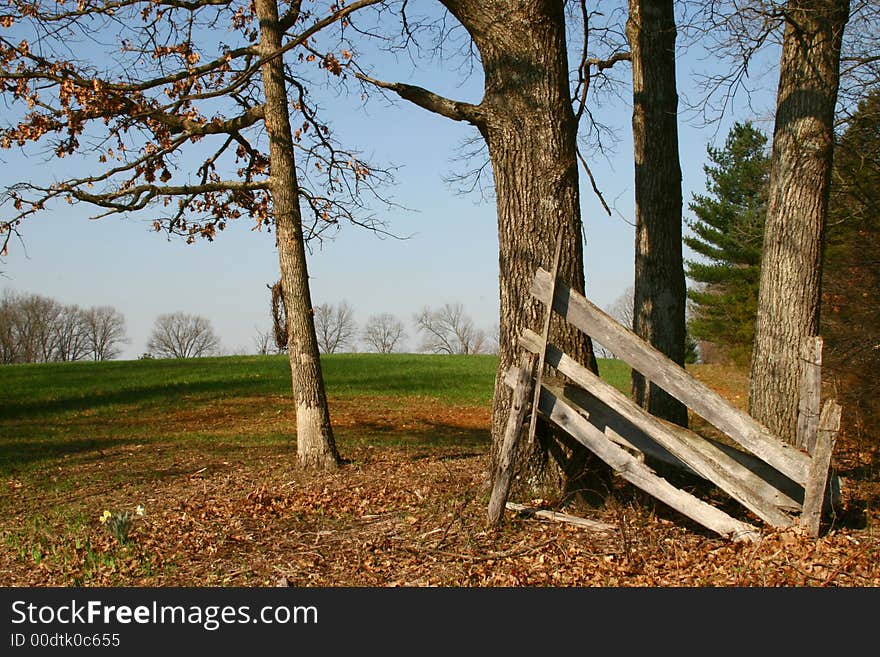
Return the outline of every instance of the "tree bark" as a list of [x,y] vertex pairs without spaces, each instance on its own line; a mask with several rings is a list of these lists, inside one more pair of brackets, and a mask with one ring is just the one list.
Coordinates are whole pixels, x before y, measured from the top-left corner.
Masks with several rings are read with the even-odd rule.
[[[298,457],[301,467],[331,469],[336,468],[340,461],[331,426],[313,317],[298,191],[298,186],[282,57],[273,57],[261,65],[265,99],[265,124],[270,144],[270,186],[288,331],[288,348],[296,412]],[[260,23],[260,43],[263,54],[277,52],[281,47],[281,30],[279,26],[277,0],[255,0],[255,10]]]
[[[579,199],[576,140],[577,121],[572,108],[569,84],[564,7],[563,0],[439,0],[467,30],[480,54],[485,78],[485,96],[478,105],[453,101],[416,86],[362,78],[437,114],[476,126],[487,143],[494,177],[499,245],[499,360],[493,404],[493,462],[498,456],[511,403],[511,392],[504,383],[505,373],[516,360],[520,330],[541,325],[544,309],[530,298],[530,284],[538,267],[550,267],[558,234],[563,233],[559,278],[582,294],[584,290],[583,244]],[[577,491],[591,459],[588,451],[574,440],[550,431],[547,424],[541,421],[533,444],[522,444],[514,488],[516,493],[557,494]],[[596,372],[597,368],[590,338],[556,317],[551,324],[549,340]]]
[[818,333],[823,242],[827,214],[834,139],[833,122],[839,82],[839,66],[842,37],[849,13],[849,0],[794,0],[788,3],[781,59],[771,167],[769,197],[762,260],[755,338],[751,368],[749,405],[751,414],[784,440],[795,443],[801,367],[799,355],[804,340]]
[[[541,326],[544,309],[530,300],[529,289],[537,267],[550,267],[558,234],[563,231],[559,278],[579,292],[584,292],[583,250],[576,149],[577,123],[571,103],[563,1],[460,0],[442,2],[469,32],[481,56],[485,77],[485,93],[475,123],[488,144],[494,178],[499,245],[500,340],[498,374],[495,385],[492,426],[494,453],[497,457],[511,403],[511,393],[502,380],[518,354],[518,338],[523,328]],[[522,492],[558,492],[575,487],[588,457],[580,444],[562,444],[543,426],[539,428],[535,442],[520,446],[517,484]],[[555,316],[550,328],[550,340],[574,358],[598,371],[589,338]]]
[[[678,99],[675,76],[675,51],[676,29],[673,1],[630,0],[626,31],[630,47],[633,76],[633,115],[632,119],[635,167],[635,251],[633,332],[677,363],[683,366],[685,355],[685,318],[686,290],[682,256],[682,201],[677,122]],[[631,375],[633,400],[651,413],[682,426],[687,426],[687,407],[654,384],[648,384],[643,375],[634,370]]]

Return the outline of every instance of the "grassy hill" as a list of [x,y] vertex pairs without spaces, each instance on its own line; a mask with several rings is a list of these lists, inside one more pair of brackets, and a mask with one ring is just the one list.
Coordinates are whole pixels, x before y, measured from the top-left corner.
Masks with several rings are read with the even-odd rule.
[[[272,356],[241,356],[177,360],[152,360],[34,364],[3,366],[0,383],[0,474],[60,456],[73,456],[128,443],[217,439],[220,444],[260,441],[290,442],[293,436],[289,362],[286,355]],[[333,419],[343,437],[364,442],[390,433],[376,431],[377,423],[363,416],[368,409],[372,414],[393,411],[399,414],[416,405],[489,410],[498,358],[489,355],[463,356],[403,354],[335,354],[321,358]],[[620,361],[602,361],[602,370],[607,378],[625,390],[629,369]],[[488,420],[481,434],[487,438]]]
[[[288,393],[290,388],[289,362],[286,355],[272,356],[236,356],[215,358],[31,364],[3,366],[0,370],[0,392],[5,403],[0,409],[0,420],[34,414],[47,415],[68,410],[127,404],[147,405],[164,404],[172,405],[182,397],[267,395]],[[342,397],[377,395],[427,396],[472,403],[490,402],[498,358],[490,355],[460,356],[409,354],[333,354],[322,356],[322,363],[328,394]],[[630,369],[621,361],[603,360],[600,365],[603,377],[625,389]]]

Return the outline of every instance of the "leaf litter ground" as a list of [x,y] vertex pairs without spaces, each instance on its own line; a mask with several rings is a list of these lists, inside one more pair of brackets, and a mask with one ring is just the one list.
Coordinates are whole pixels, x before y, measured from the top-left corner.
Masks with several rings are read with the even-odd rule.
[[[876,530],[880,513],[877,446],[842,435],[833,462],[844,483],[843,507],[817,541],[795,531],[766,531],[757,543],[733,543],[712,535],[622,482],[615,482],[603,507],[564,509],[570,513],[607,523],[612,529],[597,531],[507,513],[501,530],[486,530],[489,408],[444,403],[427,397],[333,399],[334,420],[345,465],[334,473],[304,472],[295,467],[295,445],[281,437],[293,434],[292,414],[278,396],[229,399],[157,418],[140,413],[120,413],[109,429],[86,414],[71,419],[85,435],[116,431],[126,422],[129,439],[74,456],[64,456],[8,477],[2,484],[0,582],[13,586],[550,586],[672,587],[691,586],[880,586],[880,542]],[[103,511],[132,511],[141,504],[146,514],[134,517],[123,542],[112,536],[98,520]],[[706,383],[733,397],[726,374],[707,371]],[[176,440],[150,441],[150,426],[164,434]],[[544,500],[515,500],[540,507]]]

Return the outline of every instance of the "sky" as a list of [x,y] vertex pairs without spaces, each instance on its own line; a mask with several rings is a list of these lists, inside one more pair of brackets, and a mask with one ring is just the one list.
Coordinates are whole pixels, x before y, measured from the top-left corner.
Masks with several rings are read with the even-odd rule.
[[[390,103],[375,97],[363,105],[358,98],[330,97],[327,112],[342,142],[353,143],[372,163],[397,165],[395,185],[386,191],[401,208],[379,211],[391,232],[406,239],[384,237],[355,226],[346,226],[333,238],[311,246],[308,262],[314,304],[348,302],[361,326],[373,313],[393,313],[408,326],[407,350],[415,350],[420,342],[411,318],[423,308],[459,302],[477,326],[491,333],[497,323],[498,303],[497,229],[494,203],[475,194],[462,196],[444,179],[463,167],[455,158],[462,142],[473,134],[471,129],[401,101]],[[250,222],[232,223],[213,242],[199,241],[191,245],[152,231],[146,219],[112,217],[90,221],[88,207],[63,205],[28,220],[22,228],[23,243],[14,242],[0,267],[0,288],[48,296],[66,304],[114,306],[125,316],[129,340],[120,357],[128,360],[143,355],[152,325],[159,314],[181,311],[209,318],[227,353],[254,353],[257,332],[271,330],[269,285],[279,277],[273,234],[251,230]],[[585,251],[586,295],[601,307],[608,307],[632,284],[634,227],[631,106],[622,99],[594,108],[599,118],[615,130],[618,141],[612,151],[591,158],[591,169],[615,216],[606,215],[582,174],[582,213],[586,236]],[[753,107],[734,107],[717,125],[699,127],[682,112],[679,122],[680,150],[685,206],[693,194],[705,191],[706,144],[721,145],[731,122],[751,118],[768,134],[772,133],[771,93],[752,98]],[[463,101],[480,102],[483,81],[477,74],[464,81],[438,63],[425,64],[415,71],[407,61],[384,67],[385,78],[421,85]],[[53,174],[64,177],[64,160],[43,161],[6,151],[0,171],[3,187],[51,166]],[[680,95],[694,97],[693,73],[706,65],[695,53],[681,53],[677,70]]]

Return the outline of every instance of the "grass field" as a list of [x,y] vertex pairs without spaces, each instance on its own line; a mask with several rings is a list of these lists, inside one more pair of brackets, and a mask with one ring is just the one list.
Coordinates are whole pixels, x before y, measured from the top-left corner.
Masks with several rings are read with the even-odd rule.
[[[332,473],[302,471],[296,467],[295,426],[287,356],[268,356],[4,366],[0,374],[0,585],[271,586],[280,580],[296,586],[425,585],[464,586],[529,585],[619,586],[813,584],[811,565],[796,560],[780,565],[778,554],[802,551],[816,561],[846,563],[846,568],[821,576],[834,584],[880,583],[875,536],[839,534],[822,549],[770,539],[762,552],[729,549],[652,501],[625,488],[608,492],[609,505],[601,513],[619,529],[610,535],[510,518],[503,532],[484,531],[492,395],[497,361],[493,356],[456,356],[345,354],[322,358],[335,436],[346,465]],[[746,374],[729,368],[702,365],[694,371],[706,383],[739,405],[745,404]],[[872,481],[877,454],[858,446],[847,470]],[[626,393],[630,369],[619,361],[600,361],[600,375]],[[107,512],[122,523],[121,533],[98,519]],[[877,486],[860,498],[874,514]],[[856,544],[860,554],[846,552]]]
[[[290,373],[288,358],[284,355],[272,356],[241,356],[180,360],[151,360],[10,365],[3,367],[0,388],[5,403],[0,412],[0,420],[26,416],[50,416],[68,411],[98,408],[110,409],[119,404],[174,407],[181,398],[229,397],[259,395],[283,395],[289,393]],[[497,358],[489,355],[462,356],[395,354],[334,354],[321,357],[328,394],[341,397],[364,396],[426,396],[467,403],[487,403],[491,401]],[[602,376],[625,390],[630,369],[620,360],[599,360]]]
[[[290,414],[290,368],[286,355],[169,360],[145,360],[96,363],[88,362],[4,366],[0,380],[0,475],[49,459],[102,449],[128,442],[169,441],[210,437],[213,428],[228,441],[231,426],[210,417],[243,420],[251,415],[246,406],[263,418]],[[493,356],[446,356],[395,354],[334,354],[322,358],[328,396],[348,408],[357,405],[375,410],[400,411],[415,402],[487,409],[491,403],[497,359]],[[280,436],[281,426],[258,421],[263,430],[242,426],[242,440],[290,440],[290,435]],[[606,379],[625,390],[630,372],[623,362],[610,360],[600,363]],[[367,425],[365,437],[352,435],[343,420],[340,427],[352,440],[377,436]],[[200,416],[204,426],[195,426]]]

